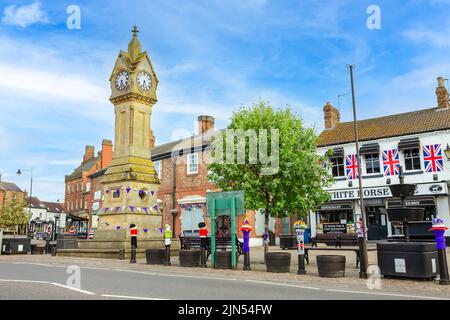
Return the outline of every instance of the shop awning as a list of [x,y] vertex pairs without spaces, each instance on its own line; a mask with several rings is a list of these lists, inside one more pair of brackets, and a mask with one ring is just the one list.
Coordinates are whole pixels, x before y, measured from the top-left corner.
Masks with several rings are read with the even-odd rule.
[[80,216],[72,214],[69,214],[67,218],[69,219],[69,218],[76,221],[87,221],[90,219],[88,218],[87,218]]
[[351,202],[335,202],[337,203],[329,202],[331,203],[326,203],[321,205],[319,209],[316,211],[320,212],[329,211],[350,210],[353,210],[353,207]]
[[[418,198],[416,197],[414,198],[406,199],[406,206],[409,207],[434,207],[435,205],[435,201],[433,197],[422,197]],[[397,199],[393,199],[388,201],[388,208],[401,207],[401,200]]]
[[362,155],[364,154],[379,153],[379,144],[377,143],[372,143],[368,144],[365,144],[361,146],[360,150],[360,154]]
[[420,148],[420,142],[419,138],[411,138],[407,139],[401,139],[398,145],[398,149],[401,150],[409,149]]

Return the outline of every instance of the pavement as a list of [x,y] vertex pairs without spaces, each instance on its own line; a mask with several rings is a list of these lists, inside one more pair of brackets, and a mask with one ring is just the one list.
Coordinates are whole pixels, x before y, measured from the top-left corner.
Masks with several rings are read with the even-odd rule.
[[[171,257],[172,266],[147,265],[145,260],[138,260],[136,264],[131,264],[126,260],[62,257],[53,257],[49,255],[0,255],[0,299],[70,299],[133,299],[220,300],[224,299],[235,300],[292,300],[353,300],[366,299],[370,300],[413,299],[450,299],[450,286],[441,286],[435,281],[425,281],[394,279],[380,279],[378,287],[373,285],[378,281],[373,275],[369,281],[358,278],[359,270],[355,268],[355,254],[351,252],[339,252],[347,257],[346,276],[341,278],[322,278],[318,276],[315,258],[316,252],[310,252],[310,264],[306,266],[307,275],[297,275],[297,256],[295,250],[283,251],[292,253],[291,272],[282,274],[268,273],[263,262],[263,247],[251,248],[251,271],[242,271],[243,256],[240,256],[237,270],[222,270],[211,268],[179,268],[178,257]],[[376,264],[376,252],[369,251],[369,264]],[[270,247],[270,252],[281,251],[278,247]],[[337,254],[332,251],[321,251],[320,254]],[[79,281],[73,279],[79,274]]]

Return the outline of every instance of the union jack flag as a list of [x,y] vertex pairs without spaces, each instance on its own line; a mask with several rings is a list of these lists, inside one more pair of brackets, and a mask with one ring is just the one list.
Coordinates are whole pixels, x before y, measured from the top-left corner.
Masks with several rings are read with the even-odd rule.
[[443,159],[442,152],[441,144],[434,144],[430,145],[426,145],[422,147],[425,169],[426,172],[437,172],[444,171]]
[[388,149],[390,150],[386,150],[382,151],[383,163],[384,172],[385,176],[398,175],[399,173],[400,162],[399,157],[398,149]]
[[358,165],[357,156],[356,154],[346,155],[346,171],[347,179],[350,180],[354,180],[358,178]]

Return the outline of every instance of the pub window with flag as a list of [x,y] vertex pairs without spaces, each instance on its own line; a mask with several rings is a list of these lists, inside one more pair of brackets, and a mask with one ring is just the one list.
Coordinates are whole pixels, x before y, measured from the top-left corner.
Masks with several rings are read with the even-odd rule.
[[405,170],[409,171],[414,170],[419,170],[421,169],[421,165],[420,152],[418,148],[414,148],[412,149],[408,149],[404,150]]

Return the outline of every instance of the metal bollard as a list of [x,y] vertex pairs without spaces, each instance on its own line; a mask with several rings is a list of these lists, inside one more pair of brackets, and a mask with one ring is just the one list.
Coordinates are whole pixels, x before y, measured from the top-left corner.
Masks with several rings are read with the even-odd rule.
[[166,259],[164,265],[167,266],[171,266],[170,257],[170,245],[167,245],[165,246],[166,250]]
[[132,245],[131,250],[131,254],[130,263],[136,263],[136,246],[134,245]]
[[52,246],[52,253],[51,251],[52,256],[57,256],[57,247],[56,246]]
[[436,245],[438,257],[438,261],[440,276],[439,285],[450,285],[450,281],[449,277],[447,261],[446,254],[446,247],[445,232],[448,228],[444,224],[443,219],[436,217],[433,221],[433,227],[429,230],[434,232],[436,239]]

